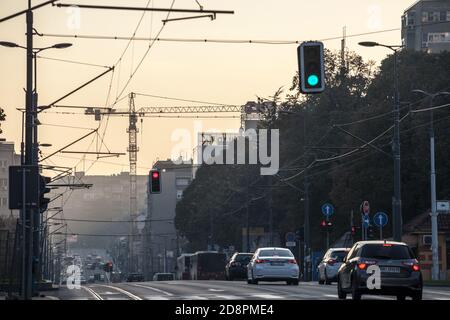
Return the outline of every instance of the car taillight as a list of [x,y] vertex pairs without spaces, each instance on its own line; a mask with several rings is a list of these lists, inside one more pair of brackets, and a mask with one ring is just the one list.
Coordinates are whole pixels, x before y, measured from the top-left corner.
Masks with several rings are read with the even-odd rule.
[[365,261],[359,262],[358,264],[358,268],[362,270],[366,269],[368,266],[377,264],[377,261],[367,260]]
[[366,268],[367,264],[365,263],[360,263],[359,262],[358,267],[360,270],[364,270]]
[[418,264],[414,264],[412,267],[413,270],[416,271],[420,271],[420,266]]
[[334,259],[329,259],[327,262],[327,264],[332,265],[334,265],[337,261]]
[[261,259],[257,259],[254,261],[258,264],[265,263],[265,260]]
[[420,265],[416,262],[404,262],[403,265],[410,267],[411,267],[412,270],[418,272],[416,271],[420,271]]
[[287,262],[290,264],[297,264],[297,261],[295,259],[291,259]]

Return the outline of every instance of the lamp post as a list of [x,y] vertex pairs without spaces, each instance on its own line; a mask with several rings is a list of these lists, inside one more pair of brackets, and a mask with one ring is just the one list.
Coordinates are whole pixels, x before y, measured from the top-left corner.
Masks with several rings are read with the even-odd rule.
[[[436,182],[435,159],[435,147],[434,118],[433,110],[430,110],[430,170],[431,208],[431,221],[432,243],[432,280],[439,280],[439,255],[438,248],[439,244],[438,239],[438,216],[436,202]],[[433,94],[429,93],[425,91],[416,89],[411,92],[415,93],[420,94],[428,97],[429,101],[429,108],[433,107],[433,102],[436,97],[442,95],[450,95],[450,92],[440,92]]]
[[393,235],[394,241],[401,241],[402,237],[402,214],[401,191],[401,169],[400,162],[401,158],[400,145],[400,130],[399,126],[400,122],[400,109],[399,86],[398,59],[398,51],[402,49],[403,45],[387,45],[369,41],[365,41],[358,44],[365,47],[384,47],[393,51],[394,59],[394,125],[393,144],[392,148],[394,163],[394,193],[392,201],[393,213]]
[[[36,88],[37,80],[36,76],[37,66],[36,59],[38,53],[51,48],[58,49],[69,48],[73,44],[67,43],[60,43],[52,46],[40,48],[33,48],[33,13],[31,9],[31,1],[27,1],[29,9],[26,13],[27,25],[27,43],[26,47],[17,44],[12,42],[0,41],[0,46],[11,48],[18,48],[25,49],[27,53],[26,66],[26,97],[25,120],[25,153],[22,157],[22,165],[33,166],[38,166],[37,120],[37,95]],[[25,207],[22,209],[21,218],[23,225],[27,224],[26,231],[23,236],[24,242],[24,257],[22,269],[22,287],[21,292],[23,299],[29,300],[36,291],[36,286],[32,286],[40,277],[39,271],[40,267],[39,259],[40,253],[40,215],[38,207]],[[39,191],[36,183],[36,187],[31,192],[37,194]],[[34,90],[33,87],[33,59],[34,60]]]

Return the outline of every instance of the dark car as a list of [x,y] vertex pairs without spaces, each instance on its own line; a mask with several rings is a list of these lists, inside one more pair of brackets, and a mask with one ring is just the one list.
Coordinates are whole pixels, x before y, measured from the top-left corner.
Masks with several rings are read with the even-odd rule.
[[142,273],[132,273],[128,274],[126,281],[129,282],[140,282],[144,281],[144,277]]
[[253,256],[253,253],[235,253],[231,258],[227,264],[225,268],[226,279],[231,281],[234,279],[247,279],[247,266]]
[[174,280],[174,274],[172,273],[155,273],[153,276],[153,281],[170,281]]
[[[338,272],[338,298],[345,299],[347,294],[351,294],[354,300],[359,300],[363,294],[373,294],[378,295],[383,294],[396,296],[398,300],[404,300],[406,296],[410,296],[414,300],[421,300],[423,284],[422,277],[419,264],[412,251],[405,243],[388,241],[362,241],[354,244],[345,258]],[[379,287],[372,285],[378,270],[380,276]]]

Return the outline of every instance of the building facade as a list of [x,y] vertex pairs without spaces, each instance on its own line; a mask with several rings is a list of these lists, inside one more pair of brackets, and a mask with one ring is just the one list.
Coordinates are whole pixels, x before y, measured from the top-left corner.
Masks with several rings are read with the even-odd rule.
[[147,279],[151,278],[154,273],[163,272],[168,272],[175,273],[176,259],[179,254],[180,245],[175,226],[174,224],[176,204],[182,199],[184,190],[189,186],[193,178],[193,168],[192,161],[186,162],[182,164],[176,164],[170,160],[156,162],[153,167],[161,171],[161,193],[157,194],[150,194],[148,191],[147,216],[149,221],[144,230],[146,236],[145,245],[145,250],[147,257],[144,269],[144,274]]
[[431,53],[438,53],[444,51],[450,51],[450,1],[446,0],[421,0],[406,9],[402,17],[402,42],[407,50],[420,51]]
[[10,216],[12,214],[17,214],[16,210],[9,210],[8,200],[9,174],[9,166],[16,165],[20,165],[20,155],[16,154],[14,148],[14,143],[8,142],[4,139],[0,139],[0,217]]

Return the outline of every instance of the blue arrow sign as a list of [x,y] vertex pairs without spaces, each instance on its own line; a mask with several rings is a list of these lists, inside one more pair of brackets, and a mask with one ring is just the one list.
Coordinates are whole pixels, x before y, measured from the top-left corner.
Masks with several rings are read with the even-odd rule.
[[374,218],[374,224],[379,227],[381,228],[385,226],[388,222],[388,217],[386,213],[382,212],[379,212],[375,214],[373,220]]
[[368,228],[370,225],[370,220],[368,215],[364,215],[363,218],[363,224],[364,228]]
[[296,238],[296,236],[294,232],[288,232],[287,234],[286,232],[285,238],[287,242],[295,242]]
[[330,203],[326,203],[321,207],[323,215],[327,216],[325,217],[329,217],[334,214],[334,209],[333,205],[329,204]]

